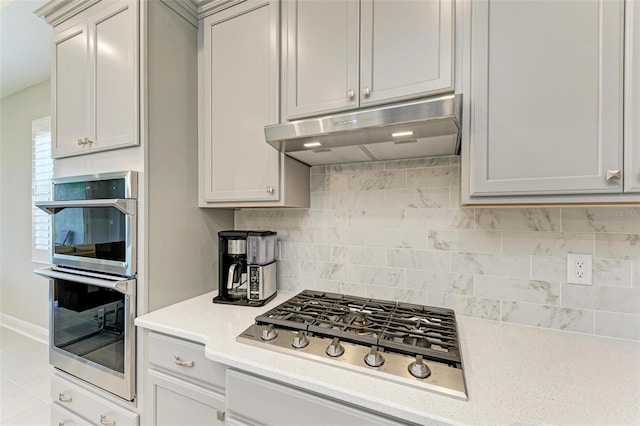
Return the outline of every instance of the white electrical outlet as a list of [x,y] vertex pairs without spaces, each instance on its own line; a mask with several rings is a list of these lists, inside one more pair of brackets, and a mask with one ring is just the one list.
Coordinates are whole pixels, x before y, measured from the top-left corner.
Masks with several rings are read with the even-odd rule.
[[592,255],[586,254],[579,254],[567,253],[567,282],[571,283],[587,285],[592,285]]

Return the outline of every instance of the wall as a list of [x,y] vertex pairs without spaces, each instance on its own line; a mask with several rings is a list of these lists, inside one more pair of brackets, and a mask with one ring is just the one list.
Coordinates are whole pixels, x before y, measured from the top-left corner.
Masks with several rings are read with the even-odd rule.
[[31,223],[32,208],[31,189],[32,121],[50,115],[50,83],[48,80],[16,93],[0,101],[0,311],[3,324],[15,320],[26,322],[25,326],[35,327],[33,331],[37,334],[45,332],[48,322],[48,286],[46,280],[33,274],[33,270],[44,265],[31,262],[31,240],[32,236]]
[[[311,169],[311,208],[303,210],[240,210],[235,213],[236,227],[240,229],[274,229],[283,242],[279,266],[279,288],[297,292],[306,288],[453,308],[460,315],[583,333],[640,340],[640,206],[501,208],[459,208],[459,158],[454,156],[423,159],[315,167]],[[568,252],[593,254],[593,286],[566,284],[566,256]]]

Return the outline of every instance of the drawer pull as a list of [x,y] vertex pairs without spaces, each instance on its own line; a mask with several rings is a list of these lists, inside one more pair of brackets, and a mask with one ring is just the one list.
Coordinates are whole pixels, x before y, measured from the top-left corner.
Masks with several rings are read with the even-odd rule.
[[72,398],[65,395],[65,393],[59,393],[58,398],[59,401],[64,403],[68,403],[72,402]]
[[225,416],[225,412],[223,411],[217,411],[216,416],[218,421],[223,422],[224,422]]
[[116,424],[115,420],[113,421],[111,421],[107,420],[106,416],[101,414],[100,417],[100,424],[104,425],[105,426],[115,426]]
[[174,356],[174,361],[176,365],[184,367],[192,367],[194,366],[194,362],[192,361],[185,361],[181,360],[179,356]]

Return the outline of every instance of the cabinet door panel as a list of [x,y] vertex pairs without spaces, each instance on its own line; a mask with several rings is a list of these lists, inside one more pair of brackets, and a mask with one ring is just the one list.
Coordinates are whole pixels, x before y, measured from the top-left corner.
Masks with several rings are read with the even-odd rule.
[[358,2],[353,0],[337,0],[328,2],[323,0],[284,1],[286,21],[285,35],[286,75],[284,80],[286,85],[287,119],[335,111],[356,108],[358,103]]
[[204,200],[209,201],[266,201],[279,199],[280,154],[264,141],[264,125],[278,123],[277,102],[278,78],[277,25],[278,7],[276,1],[266,2],[249,1],[205,19],[204,37],[205,61],[205,142],[204,157],[205,166],[204,187]]
[[193,425],[219,425],[224,423],[218,419],[218,412],[223,413],[225,404],[223,396],[181,380],[175,377],[153,370],[148,370],[150,397],[149,406],[150,410],[149,414],[153,417],[152,423],[158,426]]
[[453,90],[453,41],[454,23],[453,2],[448,0],[409,1],[363,0],[361,23],[362,32],[361,71],[361,106],[416,97]]
[[129,2],[117,2],[92,19],[92,52],[94,76],[91,95],[94,107],[95,124],[92,149],[114,148],[120,146],[137,145],[137,109],[138,89],[137,80],[136,5]]
[[625,105],[625,156],[624,181],[625,192],[640,192],[640,4],[636,1],[627,1],[626,6],[626,40]]
[[315,425],[352,426],[400,426],[404,423],[358,408],[291,387],[233,370],[227,370],[227,408],[230,417],[245,419],[252,423],[269,425],[296,426],[303,424],[310,426]]
[[89,55],[88,30],[86,22],[72,27],[56,35],[53,40],[52,95],[55,103],[54,108],[53,132],[54,136],[53,157],[58,158],[82,150],[85,146],[78,145],[78,139],[83,139],[90,136],[89,123],[90,119],[89,88]]
[[471,129],[471,195],[495,195],[621,192],[621,181],[606,181],[606,171],[620,169],[622,161],[622,1],[503,1],[473,2],[474,40]]

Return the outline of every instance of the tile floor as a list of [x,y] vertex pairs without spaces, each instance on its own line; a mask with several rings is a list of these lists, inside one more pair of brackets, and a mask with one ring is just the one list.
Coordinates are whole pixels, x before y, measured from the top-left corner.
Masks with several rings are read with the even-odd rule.
[[52,369],[48,361],[48,346],[42,343],[3,327],[0,327],[0,425],[5,426],[50,426],[50,376]]

